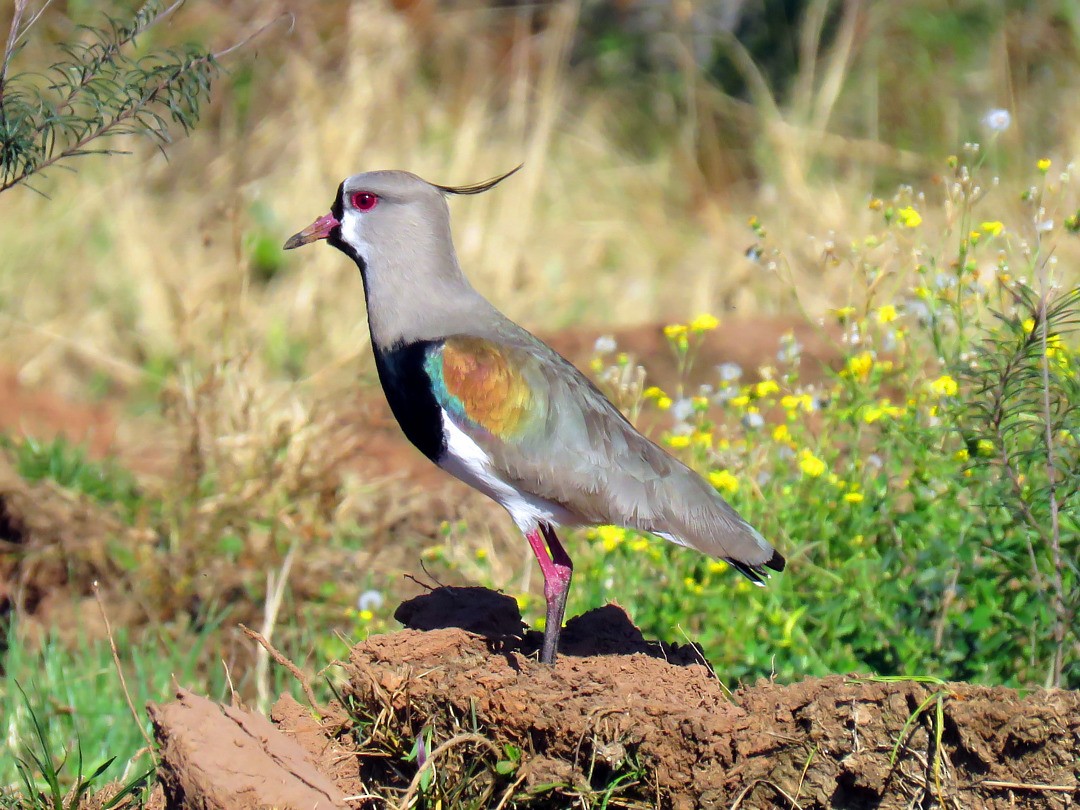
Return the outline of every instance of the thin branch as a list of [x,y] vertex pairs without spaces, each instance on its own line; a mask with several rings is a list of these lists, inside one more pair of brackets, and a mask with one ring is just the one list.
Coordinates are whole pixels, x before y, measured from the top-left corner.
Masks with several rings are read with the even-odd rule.
[[39,173],[61,160],[82,154],[85,146],[95,139],[109,135],[122,124],[144,112],[144,108],[155,101],[160,93],[170,87],[187,72],[213,63],[214,59],[213,55],[207,55],[185,65],[178,66],[174,71],[133,104],[120,112],[111,120],[82,137],[74,144],[39,164],[25,167],[22,172],[12,179],[0,184],[0,193],[22,182],[32,174]]
[[95,599],[98,605],[105,627],[114,663],[128,708],[147,745],[147,749],[156,769],[158,762],[155,747],[136,709],[127,685],[111,625],[100,594],[99,583],[95,580],[92,584]]
[[101,55],[92,60],[78,82],[72,85],[70,93],[56,105],[57,112],[67,109],[72,109],[73,99],[89,84],[102,74],[95,72],[97,67],[108,62],[110,58],[120,53],[124,46],[134,41],[136,37],[166,18],[182,5],[185,0],[178,0],[159,13],[155,17],[140,25],[139,16],[150,4],[145,4],[136,14],[135,22],[130,29],[120,29],[124,33],[114,41],[101,43],[103,47]]

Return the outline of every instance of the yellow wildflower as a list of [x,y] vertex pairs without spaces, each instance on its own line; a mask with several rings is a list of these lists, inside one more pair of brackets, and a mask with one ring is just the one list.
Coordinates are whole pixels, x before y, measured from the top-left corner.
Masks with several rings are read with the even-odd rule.
[[847,359],[847,370],[851,376],[861,379],[865,379],[869,374],[873,366],[873,356],[868,352],[863,352]]
[[779,385],[773,380],[764,380],[755,384],[754,392],[756,396],[760,398],[779,392]]
[[644,390],[643,395],[644,399],[657,399],[665,395],[665,392],[660,388],[656,386],[650,386]]
[[1037,161],[1036,166],[1039,172],[1046,174],[1050,168],[1052,164],[1051,160],[1047,158],[1042,158]]
[[804,474],[810,477],[818,477],[825,473],[827,469],[825,462],[816,456],[808,449],[804,449],[800,452],[799,459],[799,464],[800,468]]
[[696,333],[714,330],[719,326],[719,319],[710,314],[701,314],[694,318],[689,325],[689,330]]
[[830,310],[832,314],[836,316],[839,321],[843,322],[855,314],[856,310],[854,306],[846,306],[838,308]]
[[860,492],[856,492],[852,491],[847,493],[843,497],[844,501],[851,503],[861,503],[864,499],[864,495]]
[[692,438],[693,444],[707,448],[712,446],[713,433],[707,431],[701,431],[695,433]]
[[786,395],[780,399],[781,406],[790,411],[794,411],[800,408],[808,413],[813,412],[813,400],[811,396],[807,394],[801,394],[797,395]]
[[632,552],[641,552],[646,550],[650,544],[644,537],[636,536],[630,542],[629,547]]
[[723,560],[709,560],[707,564],[707,571],[710,573],[724,573],[729,567],[728,563]]
[[958,385],[954,378],[949,375],[943,375],[938,378],[929,384],[930,390],[935,394],[942,396],[955,396],[958,391]]
[[772,431],[772,436],[775,441],[783,443],[790,441],[791,435],[787,425],[785,424],[780,424]]
[[673,405],[673,400],[669,397],[665,395],[661,395],[656,401],[657,407],[661,410],[667,410]]
[[1022,323],[1023,328],[1026,333],[1030,334],[1034,331],[1036,323],[1033,318],[1026,318]]
[[1004,230],[1004,226],[1002,222],[998,221],[986,221],[981,223],[980,227],[982,231],[992,236],[999,236]]
[[989,457],[995,455],[995,445],[990,439],[979,439],[976,447],[977,451],[977,454],[982,457]]
[[885,304],[877,309],[876,316],[878,321],[883,324],[891,323],[898,318],[898,312],[895,306],[891,304]]
[[693,578],[688,576],[684,578],[684,585],[687,590],[695,594],[701,594],[704,589],[702,585],[694,580]]
[[750,401],[750,397],[744,394],[733,398],[730,400],[731,404],[735,407],[740,408],[744,407],[748,405]]
[[477,548],[474,553],[475,558],[478,560],[483,560],[487,558],[488,552],[486,548]]
[[668,446],[674,449],[680,449],[689,447],[690,443],[690,437],[686,435],[674,435],[667,437],[666,442]]
[[877,211],[883,209],[883,201],[879,198],[873,198],[869,201],[868,208],[871,210]]
[[666,337],[670,340],[674,340],[685,336],[689,328],[684,324],[671,324],[664,327],[663,332]]
[[899,222],[905,227],[910,228],[917,228],[922,222],[922,217],[912,206],[907,206],[896,211]]
[[594,536],[601,540],[604,550],[609,552],[614,550],[625,540],[626,534],[626,530],[620,527],[610,525],[598,526],[594,531]]
[[713,470],[708,475],[709,483],[715,488],[720,491],[730,493],[734,493],[738,491],[739,487],[739,482],[737,478],[727,470]]
[[691,399],[692,408],[697,412],[703,412],[707,410],[710,404],[708,397],[702,396],[696,396]]
[[969,460],[969,452],[967,448],[961,448],[954,453],[953,457],[955,460],[963,462]]
[[900,406],[894,405],[887,400],[881,400],[875,405],[871,405],[864,410],[862,416],[863,421],[867,424],[871,424],[886,417],[891,418],[897,418],[901,416],[905,413],[905,409]]
[[364,622],[371,622],[374,618],[374,613],[370,610],[367,609],[359,611],[358,615],[359,619]]

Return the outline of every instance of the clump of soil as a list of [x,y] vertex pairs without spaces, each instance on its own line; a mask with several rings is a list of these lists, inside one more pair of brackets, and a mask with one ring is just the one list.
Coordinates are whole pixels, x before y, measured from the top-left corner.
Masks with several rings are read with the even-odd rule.
[[175,701],[164,706],[150,706],[150,714],[161,748],[162,760],[175,766],[161,769],[160,776],[169,807],[231,810],[245,807],[348,808],[345,796],[331,779],[318,770],[305,750],[293,739],[277,731],[267,718],[242,708],[223,706],[184,690],[179,690]]
[[[1023,697],[1013,689],[834,676],[785,685],[764,681],[729,695],[692,646],[669,646],[645,640],[618,606],[610,605],[570,621],[565,632],[567,642],[553,668],[536,662],[538,634],[525,630],[513,599],[481,589],[441,589],[400,606],[397,616],[409,626],[400,632],[372,637],[352,650],[342,695],[346,705],[319,709],[320,722],[287,698],[272,713],[281,733],[299,742],[320,771],[349,796],[371,796],[373,806],[415,797],[423,784],[405,753],[421,738],[438,774],[426,789],[511,806],[564,807],[583,796],[596,801],[611,787],[622,801],[662,807],[1054,807],[1080,801],[1080,693],[1041,690]],[[224,792],[247,749],[238,744],[228,763],[193,756],[176,740],[206,734],[206,715],[195,721],[157,709],[155,719],[159,740],[170,741],[163,752],[163,777],[174,807],[231,806],[212,801],[188,802],[197,772],[200,795],[212,790],[219,769]],[[253,756],[266,758],[265,727]]]

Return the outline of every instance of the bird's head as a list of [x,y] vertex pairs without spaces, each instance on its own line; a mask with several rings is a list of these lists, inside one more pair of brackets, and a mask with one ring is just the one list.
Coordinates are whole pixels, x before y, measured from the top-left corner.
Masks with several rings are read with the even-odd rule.
[[376,171],[353,175],[341,183],[330,211],[287,240],[283,248],[288,250],[322,239],[351,257],[363,268],[376,264],[383,253],[408,251],[434,242],[434,248],[450,250],[449,217],[444,198],[446,194],[476,194],[488,190],[520,169],[520,165],[509,172],[481,183],[457,187],[432,184],[411,173],[400,171]]

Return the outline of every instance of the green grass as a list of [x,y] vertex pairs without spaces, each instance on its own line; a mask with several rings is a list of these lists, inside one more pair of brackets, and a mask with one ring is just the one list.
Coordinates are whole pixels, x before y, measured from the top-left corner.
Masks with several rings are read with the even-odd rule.
[[[0,685],[0,711],[4,719],[3,753],[0,757],[0,786],[20,786],[21,805],[13,794],[5,799],[14,807],[55,806],[57,790],[64,796],[90,773],[97,789],[114,780],[127,781],[148,771],[151,766],[144,735],[150,732],[145,714],[137,725],[126,704],[107,643],[81,644],[73,647],[55,638],[47,638],[34,652],[17,643],[4,655],[4,675]],[[129,650],[130,675],[126,678],[136,706],[141,709],[147,700],[167,700],[170,688],[169,670],[159,666],[163,663],[174,665],[178,678],[186,674],[180,658],[166,662],[149,651]],[[31,786],[49,796],[49,802],[34,803]],[[196,655],[203,650],[197,646],[191,651]]]

